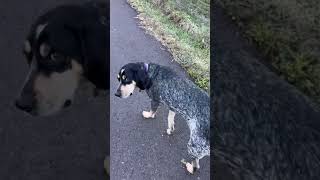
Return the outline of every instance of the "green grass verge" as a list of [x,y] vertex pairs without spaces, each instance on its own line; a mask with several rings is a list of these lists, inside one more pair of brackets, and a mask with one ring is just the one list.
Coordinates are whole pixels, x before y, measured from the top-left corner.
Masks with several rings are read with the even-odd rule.
[[273,66],[281,73],[279,75],[295,86],[318,103],[320,103],[320,10],[319,12],[320,4],[315,0],[304,1],[302,0],[272,0],[268,1],[262,0],[240,0],[236,1],[230,0],[218,0],[223,6],[232,18],[243,30],[245,34],[261,51]]
[[178,62],[187,71],[190,76],[199,87],[209,92],[210,72],[210,48],[209,46],[210,42],[209,23],[203,21],[183,11],[176,9],[170,1],[166,1],[162,6],[158,6],[147,0],[128,0],[128,3],[139,12],[137,18],[139,18],[141,26],[150,34],[160,41],[163,45],[167,47],[170,52],[173,56],[174,60]]

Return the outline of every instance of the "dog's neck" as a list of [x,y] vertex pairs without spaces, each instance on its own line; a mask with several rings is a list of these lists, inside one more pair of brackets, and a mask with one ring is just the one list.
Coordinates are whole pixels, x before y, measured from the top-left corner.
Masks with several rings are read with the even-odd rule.
[[156,76],[157,76],[158,72],[160,66],[157,64],[152,63],[148,63],[147,66],[147,68],[148,69],[144,68],[145,69],[148,76],[148,77],[152,79]]
[[[143,63],[144,69],[147,74],[148,74],[149,66],[149,64],[147,63]],[[143,90],[139,89],[139,93],[140,92]]]

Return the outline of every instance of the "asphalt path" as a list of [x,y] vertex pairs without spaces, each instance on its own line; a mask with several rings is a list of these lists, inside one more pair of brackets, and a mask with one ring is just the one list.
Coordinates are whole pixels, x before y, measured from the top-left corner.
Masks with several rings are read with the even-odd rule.
[[139,21],[135,18],[137,14],[134,9],[129,6],[125,0],[111,0],[110,6],[111,10],[110,35],[111,39],[110,46],[111,57],[110,80],[110,99],[111,107],[110,111],[111,143],[111,179],[120,180],[126,179],[135,180],[153,179],[160,180],[173,179],[177,180],[184,179],[209,179],[210,173],[210,157],[203,158],[200,162],[201,169],[193,175],[189,175],[184,167],[180,162],[180,160],[187,157],[187,144],[189,136],[189,130],[184,119],[177,115],[175,120],[176,124],[176,129],[172,136],[166,135],[168,107],[161,105],[155,119],[144,119],[142,116],[142,110],[149,110],[150,106],[150,99],[144,91],[140,92],[136,91],[132,96],[126,99],[121,99],[113,95],[119,85],[116,77],[119,70],[124,64],[132,62],[152,62],[171,67],[181,75],[188,78],[183,70],[173,59],[168,51],[155,39],[139,27]]
[[13,101],[22,85],[26,76],[28,69],[26,61],[23,56],[22,51],[24,39],[32,22],[41,14],[47,10],[60,4],[85,2],[78,0],[32,0],[28,1],[6,0],[0,2],[0,53],[1,57],[0,64],[0,147],[0,179],[13,180],[62,180],[66,179],[71,180],[75,179],[92,180],[105,179],[103,164],[105,154],[109,151],[108,144],[109,143],[107,118],[109,115],[106,97],[102,97],[92,98],[86,95],[86,90],[81,91],[76,99],[73,106],[55,115],[47,117],[32,117],[16,109],[13,105]]

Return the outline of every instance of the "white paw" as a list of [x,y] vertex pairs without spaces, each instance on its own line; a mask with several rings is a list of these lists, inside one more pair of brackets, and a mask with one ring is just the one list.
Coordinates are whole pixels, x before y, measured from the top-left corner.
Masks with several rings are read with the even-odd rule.
[[174,126],[171,126],[171,127],[167,129],[167,134],[170,135],[172,134],[175,129]]
[[194,173],[194,168],[192,164],[188,163],[186,163],[186,167],[188,172],[192,174]]
[[142,114],[144,118],[154,118],[155,117],[155,113],[153,113],[150,111],[143,111]]

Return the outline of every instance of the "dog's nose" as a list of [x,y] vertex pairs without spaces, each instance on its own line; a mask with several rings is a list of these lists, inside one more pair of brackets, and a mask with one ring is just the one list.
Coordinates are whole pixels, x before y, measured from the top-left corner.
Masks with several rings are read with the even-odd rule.
[[32,104],[30,103],[26,103],[18,99],[15,101],[15,106],[20,109],[27,112],[31,112],[32,110]]
[[121,91],[118,89],[115,94],[115,96],[120,97],[121,97]]
[[68,100],[66,100],[63,106],[65,108],[70,106],[72,102],[69,98]]

